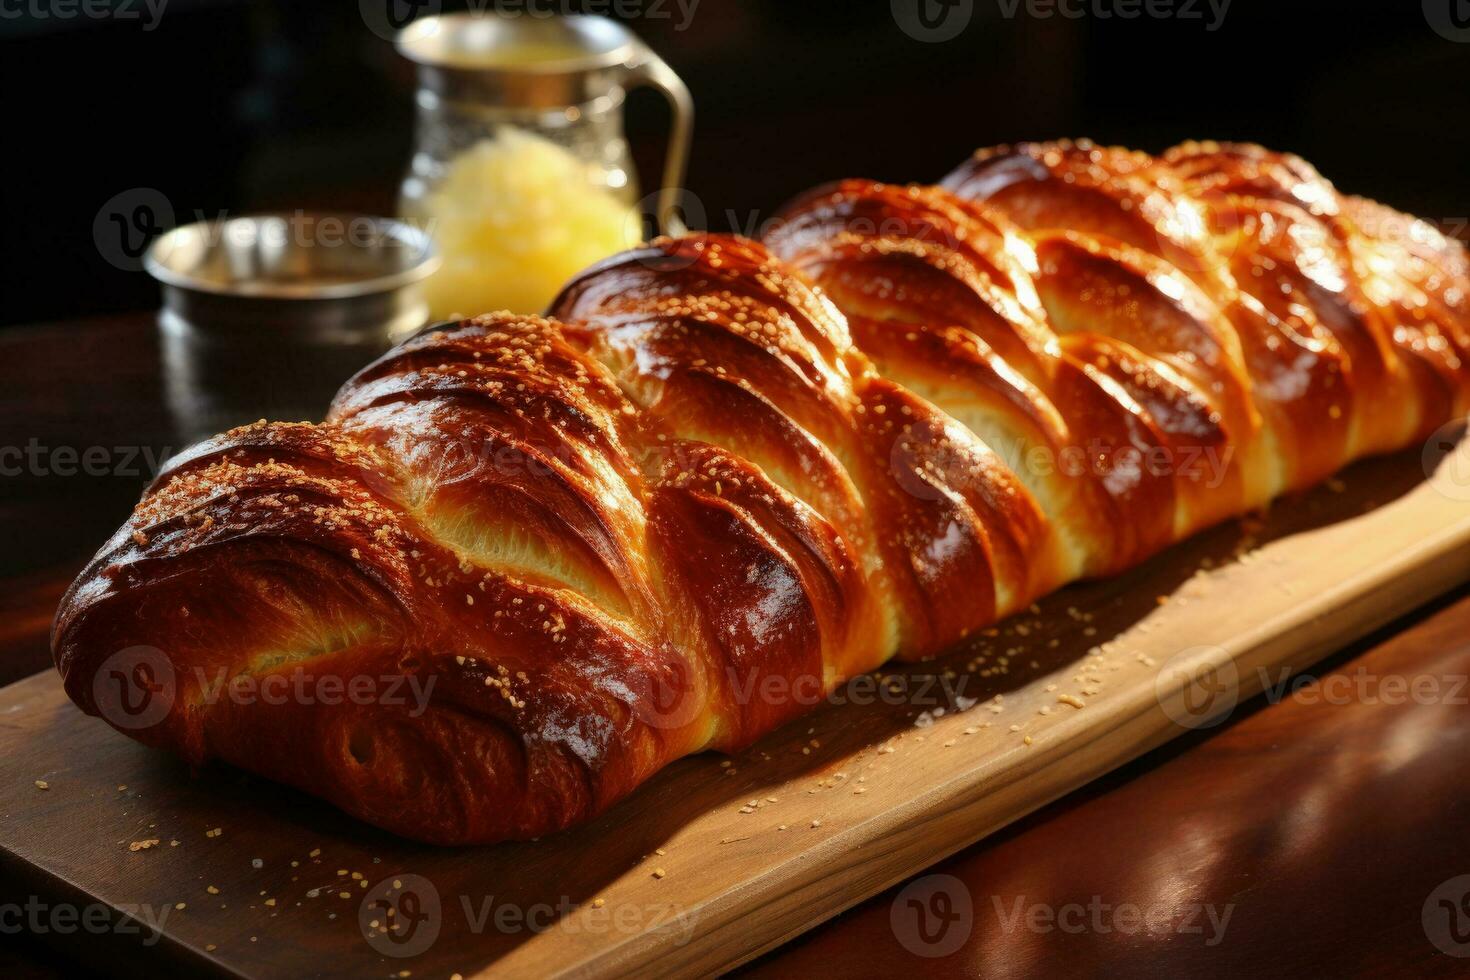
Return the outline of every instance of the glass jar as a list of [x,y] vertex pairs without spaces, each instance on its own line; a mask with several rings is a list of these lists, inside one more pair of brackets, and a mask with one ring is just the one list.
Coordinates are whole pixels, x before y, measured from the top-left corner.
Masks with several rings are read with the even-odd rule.
[[687,89],[667,65],[622,25],[603,17],[574,15],[552,17],[523,13],[445,15],[416,20],[397,37],[398,51],[418,65],[417,120],[414,152],[401,188],[401,215],[424,228],[435,240],[443,265],[424,287],[435,317],[499,310],[539,313],[564,281],[580,269],[643,238],[642,204],[623,126],[623,105],[628,88],[648,84],[663,93],[672,108],[672,125],[661,188],[652,211],[662,232],[681,232],[676,214],[692,131],[692,103]]

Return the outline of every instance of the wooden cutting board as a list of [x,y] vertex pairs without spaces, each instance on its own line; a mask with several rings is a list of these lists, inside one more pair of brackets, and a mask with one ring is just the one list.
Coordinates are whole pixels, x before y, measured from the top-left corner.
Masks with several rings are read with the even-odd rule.
[[102,965],[171,966],[251,976],[471,976],[691,974],[729,969],[1195,725],[1210,723],[1262,688],[1284,691],[1287,679],[1334,649],[1470,577],[1470,453],[1464,443],[1445,447],[1361,464],[1316,492],[1277,504],[1267,518],[1219,527],[1116,579],[1069,588],[947,659],[857,681],[829,703],[732,760],[710,755],[680,761],[602,819],[582,829],[531,843],[458,850],[410,844],[362,826],[297,793],[217,766],[196,776],[72,708],[51,673],[0,690],[0,901],[27,901],[47,937]]

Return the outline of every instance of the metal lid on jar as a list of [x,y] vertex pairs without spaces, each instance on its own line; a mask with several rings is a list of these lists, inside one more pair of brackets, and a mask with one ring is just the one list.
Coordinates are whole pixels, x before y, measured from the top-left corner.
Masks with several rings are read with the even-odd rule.
[[397,35],[396,50],[419,66],[421,86],[445,99],[538,109],[563,107],[621,95],[622,73],[642,63],[648,49],[623,25],[604,17],[588,15],[541,15],[523,10],[515,13],[451,14],[417,19]]

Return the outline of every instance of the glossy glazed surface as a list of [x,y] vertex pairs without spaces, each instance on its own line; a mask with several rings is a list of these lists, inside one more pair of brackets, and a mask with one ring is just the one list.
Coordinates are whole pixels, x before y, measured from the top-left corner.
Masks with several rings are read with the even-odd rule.
[[[173,667],[174,708],[161,723],[129,733],[198,761],[215,756],[326,797],[356,815],[409,836],[451,843],[535,836],[587,819],[684,753],[744,746],[798,710],[759,695],[768,680],[823,689],[892,658],[929,658],[1072,578],[1119,570],[1208,525],[1259,506],[1362,455],[1412,444],[1467,408],[1467,263],[1462,249],[1419,222],[1338,195],[1303,162],[1251,146],[1188,145],[1162,158],[1068,142],[984,151],[935,189],[846,182],[797,201],[763,244],[718,234],[659,241],[601,263],[573,280],[545,318],[487,315],[419,335],[348,382],[324,425],[262,423],[234,430],[177,458],[65,599],[54,636],[57,661],[74,701],[96,713],[96,678],[118,651],[152,647]],[[211,696],[207,678],[257,680],[299,674],[410,679],[435,688],[427,711],[373,703],[249,702]]]

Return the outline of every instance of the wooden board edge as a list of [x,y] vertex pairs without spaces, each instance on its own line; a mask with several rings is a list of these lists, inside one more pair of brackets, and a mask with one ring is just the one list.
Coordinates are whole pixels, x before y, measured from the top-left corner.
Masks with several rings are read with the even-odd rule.
[[[697,910],[702,926],[687,945],[670,948],[659,930],[638,934],[591,957],[558,969],[555,976],[633,978],[655,971],[661,976],[692,977],[728,972],[1077,789],[1188,731],[1169,716],[1159,698],[1144,698],[1113,705],[1120,717],[1100,736],[1094,728],[1084,739],[1059,728],[1021,765],[1012,767],[1000,783],[965,784],[962,778],[940,786],[902,808],[900,819],[890,810],[814,847],[804,873],[787,868],[772,870]],[[1257,667],[1280,664],[1278,650],[1293,650],[1291,674],[1299,673],[1336,650],[1470,580],[1470,523],[1468,519],[1399,554],[1392,563],[1349,578],[1303,602],[1294,615],[1246,630],[1215,659],[1200,661],[1201,669],[1231,661],[1244,681],[1237,690],[1241,702],[1261,693]],[[905,837],[923,837],[922,847],[893,847],[893,825],[915,818],[902,832]],[[487,980],[519,965],[499,960],[474,975],[477,980]],[[1071,762],[1076,767],[1037,789],[1038,782]],[[788,907],[805,912],[798,920],[772,913]],[[861,851],[866,857],[843,867],[842,855]],[[1186,684],[1181,683],[1171,696],[1182,697]]]
[[[82,887],[64,876],[21,860],[5,848],[0,848],[0,882],[14,895],[41,899],[53,908],[65,905],[81,910],[97,906],[106,907],[112,927],[102,931],[77,928],[69,931],[48,930],[33,936],[68,961],[75,962],[103,976],[156,977],[174,969],[190,977],[205,971],[214,976],[248,978],[189,943],[164,930],[151,942],[146,942],[148,926],[127,909],[93,896]],[[46,676],[44,671],[8,685],[7,689]]]

